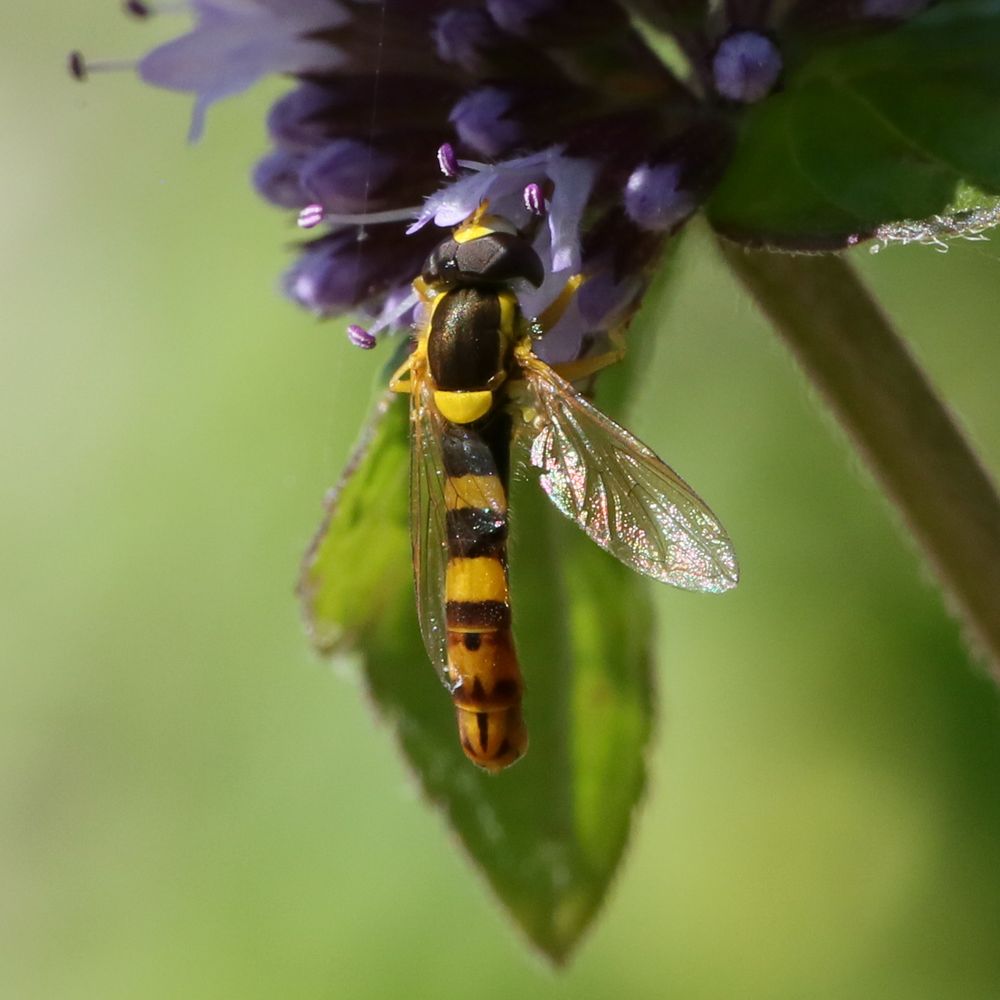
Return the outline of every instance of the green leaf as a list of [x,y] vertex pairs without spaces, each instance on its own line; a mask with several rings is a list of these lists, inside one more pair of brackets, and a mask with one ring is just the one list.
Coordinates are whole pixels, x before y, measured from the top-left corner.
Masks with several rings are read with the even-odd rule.
[[872,234],[879,225],[903,219],[922,219],[948,211],[962,181],[994,194],[1000,190],[1000,3],[943,3],[897,29],[847,39],[841,38],[810,49],[789,40],[785,47],[788,63],[784,89],[747,112],[734,159],[706,207],[711,224],[722,234],[750,244],[803,249],[828,249],[848,245]]
[[330,501],[324,525],[306,560],[300,589],[312,636],[321,650],[358,648],[367,685],[381,713],[389,721],[428,798],[440,808],[474,862],[521,929],[552,961],[563,961],[595,915],[621,859],[645,779],[645,750],[652,725],[651,670],[651,614],[645,582],[600,550],[552,508],[535,482],[515,482],[512,499],[511,577],[515,635],[526,681],[525,713],[532,739],[526,758],[497,777],[482,773],[467,761],[458,744],[453,707],[427,659],[416,623],[408,541],[406,399],[379,402],[374,427]]
[[373,414],[338,483],[325,500],[325,517],[304,561],[298,590],[311,640],[321,653],[349,651],[377,623],[398,592],[412,588],[409,558],[408,496],[408,413],[405,400],[386,391],[378,401]]

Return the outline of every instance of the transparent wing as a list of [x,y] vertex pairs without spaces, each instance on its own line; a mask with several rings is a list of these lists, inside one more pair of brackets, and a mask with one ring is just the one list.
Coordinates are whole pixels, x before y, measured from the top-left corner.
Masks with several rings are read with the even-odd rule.
[[418,620],[427,653],[443,682],[447,685],[447,637],[445,615],[445,574],[447,563],[445,476],[441,447],[442,421],[434,405],[431,386],[425,378],[414,377],[411,393],[410,528]]
[[519,358],[535,414],[535,436],[530,447],[531,464],[541,470],[540,484],[556,507],[585,531],[599,545],[633,570],[686,590],[721,592],[736,586],[739,571],[731,544],[718,519],[690,487],[649,449],[576,392],[572,386],[532,353]]

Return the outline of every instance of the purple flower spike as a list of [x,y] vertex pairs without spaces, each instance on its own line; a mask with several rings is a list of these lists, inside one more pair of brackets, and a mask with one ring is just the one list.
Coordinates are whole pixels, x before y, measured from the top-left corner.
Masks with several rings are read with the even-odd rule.
[[317,203],[312,203],[301,210],[297,219],[298,226],[303,229],[310,229],[315,227],[321,223],[325,214],[323,206]]
[[459,173],[459,165],[457,157],[453,147],[450,143],[444,143],[439,148],[437,152],[438,163],[442,174],[449,179],[453,179],[457,177]]
[[653,165],[643,164],[634,169],[627,182],[624,195],[624,204],[628,217],[643,229],[656,232],[668,232],[688,217],[697,207],[697,201],[693,194],[681,185],[681,166],[676,161]]
[[363,350],[372,350],[376,345],[376,338],[370,332],[360,325],[350,323],[347,327],[347,336],[351,344]]
[[722,96],[741,103],[756,103],[771,93],[782,71],[783,63],[780,52],[774,43],[765,35],[751,31],[741,31],[728,36],[721,41],[714,55],[712,66],[716,90]]
[[523,201],[526,208],[531,214],[539,217],[544,216],[547,207],[543,190],[539,184],[532,182],[525,186],[523,193]]

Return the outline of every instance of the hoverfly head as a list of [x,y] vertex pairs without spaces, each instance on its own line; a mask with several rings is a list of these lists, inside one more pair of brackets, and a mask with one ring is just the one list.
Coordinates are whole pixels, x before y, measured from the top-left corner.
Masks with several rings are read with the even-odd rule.
[[429,256],[420,275],[427,285],[436,288],[448,288],[460,285],[479,286],[505,286],[520,279],[537,288],[544,280],[544,265],[528,239],[516,232],[495,231],[478,226],[468,228],[442,241]]

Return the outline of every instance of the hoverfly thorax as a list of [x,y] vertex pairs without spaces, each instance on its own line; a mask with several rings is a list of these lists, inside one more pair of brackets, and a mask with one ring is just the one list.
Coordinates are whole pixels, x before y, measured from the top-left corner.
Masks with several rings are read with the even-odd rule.
[[427,358],[430,374],[436,387],[435,400],[444,417],[457,424],[469,424],[487,415],[494,406],[493,393],[503,382],[512,363],[512,349],[520,333],[520,313],[511,282],[524,281],[537,286],[544,276],[543,264],[529,241],[518,233],[493,230],[482,222],[460,229],[455,235],[443,241],[429,257],[421,273],[422,283],[436,296],[432,303],[427,339]]

